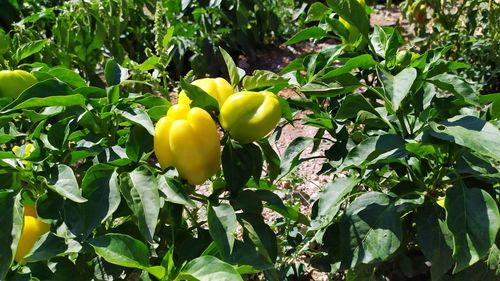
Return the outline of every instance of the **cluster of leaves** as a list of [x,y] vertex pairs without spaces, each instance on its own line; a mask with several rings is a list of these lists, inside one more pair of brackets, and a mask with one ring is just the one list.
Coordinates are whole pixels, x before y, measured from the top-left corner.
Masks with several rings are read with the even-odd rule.
[[[0,279],[17,280],[65,280],[76,275],[82,280],[115,280],[122,277],[148,280],[242,280],[241,276],[264,271],[270,280],[281,280],[280,274],[274,265],[278,257],[278,239],[272,229],[264,222],[263,209],[267,208],[294,222],[308,224],[308,219],[298,211],[298,206],[288,206],[274,192],[276,188],[273,183],[289,171],[292,161],[285,157],[282,163],[266,138],[254,144],[242,145],[226,137],[222,157],[222,171],[213,179],[210,192],[203,193],[179,179],[175,170],[161,171],[153,156],[154,123],[166,114],[170,104],[164,97],[132,92],[125,68],[110,59],[104,70],[107,87],[101,88],[92,86],[72,70],[37,63],[34,74],[40,82],[27,89],[16,100],[0,98],[0,143],[2,150],[0,154],[0,205],[2,209],[1,224],[9,227],[0,234]],[[26,265],[12,264],[22,227],[22,206],[36,202],[38,217],[51,224],[51,231],[40,239],[25,259]],[[243,76],[227,52],[221,50],[235,88],[241,84],[247,90],[267,89],[276,92],[287,85],[286,81],[275,74],[259,70],[252,76]],[[217,114],[217,103],[204,91],[182,80],[180,84],[197,105]],[[23,153],[29,144],[33,144],[34,150],[28,157]],[[289,111],[284,101],[282,110]],[[262,173],[265,162],[268,172]],[[18,146],[16,153],[12,152],[13,146]]]
[[400,6],[404,16],[414,23],[416,32],[419,37],[415,40],[416,45],[426,48],[449,45],[454,46],[447,57],[452,60],[464,62],[472,66],[464,71],[467,78],[479,83],[484,88],[482,92],[489,93],[499,92],[500,88],[500,66],[498,62],[500,55],[499,45],[500,37],[500,23],[498,19],[500,12],[500,2],[484,0],[463,1],[421,0],[417,1],[403,1]]
[[[284,118],[291,123],[294,110],[308,111],[302,122],[318,129],[314,138],[299,136],[287,147],[281,160],[271,145],[280,136],[280,130],[267,139],[244,145],[223,136],[222,167],[205,193],[179,179],[175,170],[161,171],[153,155],[154,123],[164,116],[170,105],[167,99],[150,93],[152,88],[166,91],[172,61],[179,76],[188,57],[195,73],[205,73],[210,56],[215,57],[214,46],[221,45],[249,53],[273,36],[275,18],[293,17],[290,9],[285,17],[276,1],[140,1],[50,1],[26,1],[34,14],[23,18],[10,34],[0,30],[0,65],[29,67],[39,81],[15,99],[0,98],[0,224],[7,227],[0,235],[0,279],[17,280],[120,280],[242,280],[246,275],[262,272],[266,280],[294,280],[307,274],[298,256],[310,257],[311,265],[352,280],[422,279],[443,280],[498,280],[500,253],[498,246],[500,183],[500,94],[479,95],[479,89],[460,75],[471,66],[459,60],[447,60],[451,47],[433,48],[419,54],[404,50],[404,40],[395,28],[375,27],[371,34],[366,10],[355,0],[330,0],[311,4],[305,20],[310,26],[287,41],[291,44],[310,39],[349,38],[349,32],[339,20],[339,16],[360,31],[361,39],[348,45],[336,45],[296,58],[278,74],[260,70],[247,77],[224,50],[217,60],[224,62],[235,89],[279,91],[287,86],[296,89],[301,98],[280,99]],[[301,214],[299,205],[290,205],[280,197],[276,184],[300,165],[303,150],[326,147],[322,172],[334,175],[315,200],[311,219]],[[38,217],[51,225],[51,231],[43,236],[26,257],[26,264],[13,264],[13,257],[23,225],[21,206],[36,202]],[[203,90],[188,83],[190,75],[179,84],[196,105],[217,116],[218,103]],[[269,226],[263,216],[264,208],[282,215],[276,224]],[[24,152],[31,143],[35,149],[28,157]]]
[[[26,63],[25,58],[16,55],[19,49],[30,49],[33,54],[31,61],[42,61],[50,65],[61,65],[67,68],[76,70],[93,85],[104,86],[101,73],[107,58],[113,57],[121,64],[132,69],[139,64],[148,63],[137,70],[139,79],[155,82],[158,77],[166,79],[169,75],[178,78],[189,70],[194,70],[198,76],[209,74],[217,75],[224,70],[224,63],[219,56],[217,47],[221,46],[233,53],[245,53],[251,60],[255,58],[255,50],[260,46],[274,42],[283,31],[295,32],[294,26],[301,14],[307,5],[302,0],[297,4],[293,1],[287,1],[288,9],[282,9],[282,1],[271,0],[261,1],[198,1],[164,0],[152,1],[140,0],[126,1],[120,0],[50,1],[46,3],[27,0],[25,1],[8,1],[4,4],[14,9],[18,9],[21,20],[0,30],[0,66],[14,68],[21,63]],[[161,72],[153,77],[143,72],[147,66],[157,65]]]
[[467,65],[462,62],[445,60],[449,47],[432,49],[420,54],[401,51],[404,42],[396,29],[375,27],[370,35],[367,15],[356,0],[328,1],[328,8],[321,3],[313,4],[306,18],[319,22],[318,27],[307,29],[295,37],[320,39],[330,35],[325,28],[336,27],[335,14],[341,16],[358,29],[369,43],[369,51],[354,53],[343,45],[330,46],[320,51],[299,57],[282,70],[282,75],[303,94],[302,98],[289,101],[292,106],[313,112],[303,119],[302,123],[319,128],[314,138],[297,137],[288,148],[299,153],[312,144],[314,148],[326,146],[322,173],[333,173],[334,180],[325,187],[315,202],[309,230],[301,233],[302,244],[297,249],[312,256],[314,264],[333,273],[344,273],[348,280],[385,280],[395,278],[399,280],[497,280],[500,273],[498,239],[500,220],[498,205],[500,194],[500,94],[479,95],[479,90],[458,75]]

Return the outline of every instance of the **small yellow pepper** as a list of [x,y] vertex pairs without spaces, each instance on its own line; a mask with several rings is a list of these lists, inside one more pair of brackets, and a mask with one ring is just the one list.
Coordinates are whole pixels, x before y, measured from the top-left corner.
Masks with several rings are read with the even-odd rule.
[[154,146],[155,153],[162,168],[175,167],[179,173],[179,175],[193,185],[202,184],[219,170],[220,162],[220,144],[219,137],[215,123],[207,112],[200,108],[191,108],[185,104],[177,104],[169,108],[166,116],[160,119],[155,127]]
[[219,119],[222,126],[230,135],[234,139],[242,143],[249,143],[263,137],[269,133],[275,128],[281,117],[281,110],[279,101],[275,94],[267,91],[262,92],[243,91],[230,96],[221,108]]
[[41,221],[37,216],[35,206],[24,206],[24,221],[23,228],[16,252],[14,259],[19,263],[24,264],[24,258],[30,251],[38,239],[50,230],[50,225]]

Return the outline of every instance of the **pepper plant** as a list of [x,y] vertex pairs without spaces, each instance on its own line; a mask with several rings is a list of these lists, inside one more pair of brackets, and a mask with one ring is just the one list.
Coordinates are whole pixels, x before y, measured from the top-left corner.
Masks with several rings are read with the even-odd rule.
[[[107,88],[88,86],[88,82],[72,71],[45,66],[32,71],[38,82],[19,92],[17,97],[1,97],[1,118],[0,205],[3,211],[0,222],[8,228],[0,234],[0,280],[48,279],[113,280],[121,276],[145,280],[243,280],[241,276],[263,272],[272,280],[281,280],[275,264],[278,253],[278,241],[275,233],[264,221],[262,213],[266,207],[293,221],[307,224],[308,220],[294,207],[286,205],[274,191],[274,181],[281,161],[264,136],[271,131],[279,120],[281,109],[274,92],[287,85],[285,79],[256,72],[256,76],[243,77],[228,54],[221,50],[231,75],[231,84],[219,78],[214,85],[240,89],[240,84],[250,91],[265,88],[270,90],[255,99],[263,105],[253,107],[238,121],[241,127],[253,112],[252,126],[262,126],[252,138],[246,131],[244,144],[234,140],[227,134],[220,139],[214,123],[218,120],[217,89],[206,87],[207,83],[180,81],[184,97],[173,107],[165,98],[148,93],[132,92],[126,69],[113,61],[106,64],[105,75]],[[242,92],[235,95],[252,98],[260,93]],[[268,110],[275,117],[267,119]],[[265,162],[269,171],[262,172]],[[203,188],[199,186],[208,179]]]
[[[309,254],[318,266],[331,272],[344,275],[347,280],[424,280],[497,280],[499,272],[498,231],[500,227],[498,203],[500,187],[500,127],[498,111],[498,94],[484,96],[478,95],[478,89],[461,77],[465,64],[443,59],[450,46],[428,50],[420,54],[404,49],[404,42],[396,29],[376,27],[369,34],[368,19],[363,8],[355,0],[328,1],[329,10],[311,8],[307,18],[319,22],[318,29],[328,28],[327,23],[337,14],[358,29],[369,45],[366,51],[347,50],[344,45],[332,46],[317,52],[304,55],[291,62],[282,72],[303,95],[290,101],[291,106],[311,111],[301,122],[319,129],[314,138],[298,137],[287,150],[298,151],[296,160],[304,149],[314,144],[314,148],[324,146],[324,164],[321,173],[332,174],[332,181],[324,187],[314,203],[311,225],[301,236],[302,246],[297,248],[300,253]],[[316,32],[306,32],[299,35],[301,40],[312,38],[319,39]],[[325,30],[322,36],[327,36],[329,31]]]

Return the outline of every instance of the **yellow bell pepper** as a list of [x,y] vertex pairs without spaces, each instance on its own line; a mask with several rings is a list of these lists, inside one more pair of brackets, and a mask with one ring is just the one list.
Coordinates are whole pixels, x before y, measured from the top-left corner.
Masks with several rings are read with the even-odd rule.
[[50,225],[41,221],[36,214],[35,206],[25,206],[24,217],[24,221],[23,228],[14,259],[17,262],[23,264],[25,263],[24,258],[29,252],[39,238],[50,230]]
[[261,92],[242,91],[229,97],[221,108],[219,119],[222,126],[230,135],[234,139],[244,144],[260,139],[269,133],[275,128],[281,117],[281,109],[278,99],[275,94],[267,91]]
[[36,78],[31,73],[21,70],[2,70],[0,73],[0,97],[5,97],[16,98],[25,90],[30,87],[34,84],[38,82]]
[[[234,89],[229,82],[222,78],[202,78],[204,79],[199,79],[192,82],[191,84],[196,86],[200,88],[218,101],[219,107],[222,107],[226,99],[234,93]],[[183,104],[190,105],[191,101],[185,92],[181,91],[178,97],[178,103]]]
[[179,175],[193,185],[202,184],[219,170],[220,162],[220,144],[219,137],[215,123],[207,112],[200,108],[191,108],[185,104],[177,104],[169,108],[166,116],[160,119],[155,127],[154,146],[155,153],[162,168],[175,167],[179,173]]

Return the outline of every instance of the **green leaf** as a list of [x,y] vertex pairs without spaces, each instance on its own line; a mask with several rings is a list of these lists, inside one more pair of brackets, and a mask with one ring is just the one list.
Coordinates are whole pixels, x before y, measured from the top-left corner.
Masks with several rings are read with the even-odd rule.
[[433,122],[430,123],[431,130],[431,135],[437,138],[454,143],[471,149],[481,154],[495,159],[500,162],[500,130],[488,122],[473,116],[458,115],[443,122],[438,124]]
[[58,67],[55,67],[50,69],[47,73],[58,79],[76,88],[82,87],[86,87],[88,83],[75,72],[71,70],[61,66]]
[[286,149],[283,155],[280,167],[280,173],[278,178],[282,178],[294,169],[298,164],[300,156],[304,151],[306,149],[313,144],[314,138],[304,137],[300,136],[293,140]]
[[172,272],[173,274],[175,269],[174,254],[174,248],[172,245],[165,254],[161,262],[161,266],[165,268],[166,274],[165,273],[167,280],[170,280],[174,278],[171,278]]
[[82,193],[89,201],[79,205],[84,216],[84,222],[85,228],[84,237],[87,237],[94,229],[100,225],[114,213],[119,207],[121,200],[118,183],[118,175],[116,171],[116,168],[106,164],[98,164],[89,168],[86,172],[81,184]]
[[261,256],[261,260],[263,257],[266,261],[265,266],[272,265],[276,260],[278,256],[278,247],[276,234],[274,232],[266,223],[263,218],[261,214],[255,214],[243,213],[238,215],[239,220],[241,224],[245,231],[244,234],[244,241],[251,240],[256,247],[258,251]]
[[340,107],[335,116],[335,119],[340,120],[348,119],[357,117],[360,111],[366,111],[374,114],[379,116],[379,114],[366,98],[362,95],[353,93],[353,94],[348,95],[342,103]]
[[138,70],[143,71],[148,71],[155,68],[158,63],[160,62],[160,58],[156,56],[151,56],[142,63],[136,67]]
[[119,85],[114,85],[116,86],[113,86],[106,88],[106,93],[107,99],[109,104],[117,104],[120,98],[120,89]]
[[31,41],[20,46],[19,47],[16,52],[14,56],[15,60],[19,62],[24,59],[41,51],[49,42],[46,40],[37,40],[35,41]]
[[477,91],[467,82],[459,77],[458,76],[446,73],[445,73],[432,77],[429,81],[431,82],[439,88],[443,90],[448,91],[452,93],[457,97],[462,99],[469,103],[469,104],[479,106],[479,101]]
[[217,100],[204,91],[200,88],[187,82],[187,81],[181,78],[181,87],[185,92],[190,99],[192,100],[191,107],[199,107],[209,111],[219,111],[219,106]]
[[399,40],[401,36],[396,28],[393,28],[391,33],[386,43],[384,55],[386,67],[392,68],[396,63],[398,49],[401,45]]
[[182,184],[174,179],[165,175],[160,175],[158,179],[159,181],[159,190],[166,196],[165,201],[188,206],[193,207],[195,206],[195,202],[190,198]]
[[327,184],[324,189],[322,189],[317,200],[317,210],[314,219],[312,223],[312,229],[317,229],[325,227],[329,225],[335,217],[340,209],[342,203],[345,196],[351,192],[355,186],[357,186],[360,180],[355,178],[349,177],[342,178],[337,178],[332,182]]
[[276,194],[268,190],[258,190],[254,193],[261,199],[259,200],[266,202],[265,207],[275,211],[285,217],[300,223],[307,225],[310,223],[307,217],[305,216],[296,209],[289,207],[284,204],[282,199]]
[[360,55],[349,59],[344,65],[328,72],[320,78],[324,80],[328,79],[342,75],[348,73],[355,68],[366,69],[370,68],[376,65],[377,63],[370,54],[363,54],[365,55]]
[[497,276],[500,275],[500,249],[494,244],[491,249],[486,262],[490,270],[494,272]]
[[125,110],[118,110],[117,108],[117,112],[122,116],[129,121],[146,129],[148,133],[152,136],[154,136],[154,131],[155,131],[153,123],[149,116],[144,109],[140,108],[129,108]]
[[85,108],[85,100],[83,96],[78,94],[72,94],[71,89],[68,85],[57,79],[49,79],[38,83],[27,89],[22,93],[21,93],[17,99],[3,108],[0,113],[4,114],[8,112],[20,109],[38,107],[61,106],[67,106],[78,105]]
[[274,181],[278,176],[280,171],[280,163],[281,161],[279,156],[269,143],[270,142],[266,139],[262,139],[258,141],[258,143],[261,148],[265,160],[266,160],[267,164],[267,168],[268,176],[270,181]]
[[370,37],[370,40],[376,54],[381,57],[385,59],[385,53],[387,41],[387,35],[383,28],[379,26],[376,25],[373,32]]
[[41,237],[36,243],[30,251],[30,253],[24,259],[28,262],[46,261],[50,259],[66,252],[69,248],[66,243],[65,239],[59,237],[49,232],[49,233]]
[[262,70],[255,70],[251,76],[245,76],[242,83],[245,90],[252,90],[265,88],[280,85],[286,85],[288,80],[270,71]]
[[234,249],[232,255],[226,260],[235,265],[239,265],[237,269],[239,274],[255,274],[265,270],[274,270],[273,263],[267,261],[260,253],[255,245],[249,241],[243,242],[236,240],[235,242]]
[[208,215],[207,213],[208,220],[209,232],[216,244],[223,257],[228,257],[231,253],[233,249],[237,225],[236,216],[234,210],[231,205],[227,204],[221,204],[217,206],[208,205]]
[[336,82],[327,83],[320,81],[313,81],[308,83],[301,87],[300,91],[305,94],[309,96],[322,97],[331,97],[331,98],[346,94],[352,92],[361,85],[360,84],[344,86]]
[[10,35],[6,34],[6,33],[1,27],[0,29],[0,56],[1,56],[10,50],[11,46],[11,42]]
[[488,255],[490,249],[495,242],[500,225],[500,216],[497,204],[490,194],[483,190],[476,188],[468,188],[462,181],[447,190],[445,200],[445,208],[447,213],[446,222],[453,236],[453,257],[457,262],[453,271],[455,273],[462,271]]
[[498,100],[493,102],[490,107],[490,112],[492,119],[496,119],[499,120],[500,118],[500,99]]
[[38,179],[43,183],[50,189],[54,191],[63,197],[77,203],[82,203],[87,201],[87,199],[83,197],[77,181],[73,171],[68,165],[60,164],[47,172],[49,173],[45,176],[39,176]]
[[161,280],[165,274],[165,269],[162,267],[151,267],[149,264],[149,251],[147,246],[140,241],[133,238],[127,235],[121,234],[105,234],[107,235],[97,237],[89,241],[89,243],[94,249],[97,255],[101,256],[105,260],[110,263],[125,267],[143,269],[149,272]]
[[432,265],[430,269],[431,271],[432,280],[440,280],[449,270],[453,266],[452,251],[452,240],[451,233],[446,225],[444,221],[444,210],[436,204],[427,204],[417,209],[415,221],[417,230],[417,240],[419,246],[426,258],[430,261]]
[[229,140],[223,148],[222,157],[222,166],[224,173],[224,177],[227,182],[231,192],[237,192],[245,186],[249,179],[253,176],[256,181],[260,179],[263,163],[262,153],[259,147],[252,143],[248,144],[241,144],[235,141]]
[[307,40],[312,39],[320,39],[324,38],[327,34],[325,30],[323,28],[319,27],[309,27],[302,30],[296,34],[286,42],[284,44],[291,45]]
[[104,75],[108,86],[120,85],[119,84],[124,81],[128,78],[129,74],[127,69],[122,67],[113,59],[109,59],[106,63],[106,64],[104,71]]
[[169,44],[170,43],[173,36],[175,30],[175,26],[172,26],[168,28],[166,33],[163,38],[162,42],[162,46],[163,48],[167,48]]
[[328,5],[332,8],[332,10],[345,20],[351,25],[357,28],[364,37],[368,39],[369,27],[369,20],[364,7],[359,3],[355,0],[327,0]]
[[244,281],[234,267],[212,256],[202,256],[191,261],[185,265],[176,280],[203,281]]
[[350,167],[355,167],[366,166],[381,161],[391,161],[389,160],[400,158],[406,155],[406,152],[404,148],[405,142],[399,135],[385,134],[387,135],[376,136],[370,137],[364,140],[351,150],[349,152],[341,166],[337,169],[341,170]]
[[4,144],[9,142],[15,138],[24,136],[27,134],[22,133],[17,130],[15,125],[11,122],[7,123],[7,124],[0,128],[0,144]]
[[307,16],[305,22],[307,23],[315,21],[321,21],[325,15],[325,14],[329,14],[332,10],[330,9],[322,3],[320,2],[314,2],[310,7],[307,13]]
[[47,139],[53,147],[61,150],[65,148],[70,133],[70,129],[76,127],[76,118],[70,117],[61,120],[52,125],[49,130],[47,135]]
[[158,191],[158,181],[153,175],[150,169],[146,166],[140,166],[130,173],[124,173],[120,175],[120,190],[135,218],[139,229],[148,242],[153,243],[153,239],[157,223],[160,207],[160,199]]
[[0,279],[4,280],[9,270],[14,258],[14,254],[17,248],[17,245],[20,238],[23,225],[23,213],[20,201],[20,196],[12,191],[0,190],[0,209],[2,210],[0,214],[0,223],[3,227],[2,231],[0,231]]
[[220,52],[225,62],[228,72],[233,88],[239,87],[238,86],[240,79],[240,73],[239,69],[232,58],[223,48],[219,47]]
[[149,132],[145,128],[141,126],[136,125],[132,126],[126,145],[126,152],[129,159],[135,162],[139,162],[139,161],[147,156],[152,152],[153,148],[153,138],[149,137],[145,137]]
[[391,103],[391,106],[394,111],[397,111],[405,97],[409,94],[411,88],[417,76],[417,71],[413,68],[407,68],[403,70],[395,76],[393,76],[388,72],[380,68],[377,68],[378,75],[382,83],[384,90],[385,95]]
[[342,261],[347,267],[354,267],[359,264],[366,264],[379,263],[388,259],[392,254],[398,250],[403,239],[403,232],[399,216],[394,206],[387,195],[379,192],[368,192],[356,198],[347,208],[344,216],[340,222],[340,241],[339,242]]

